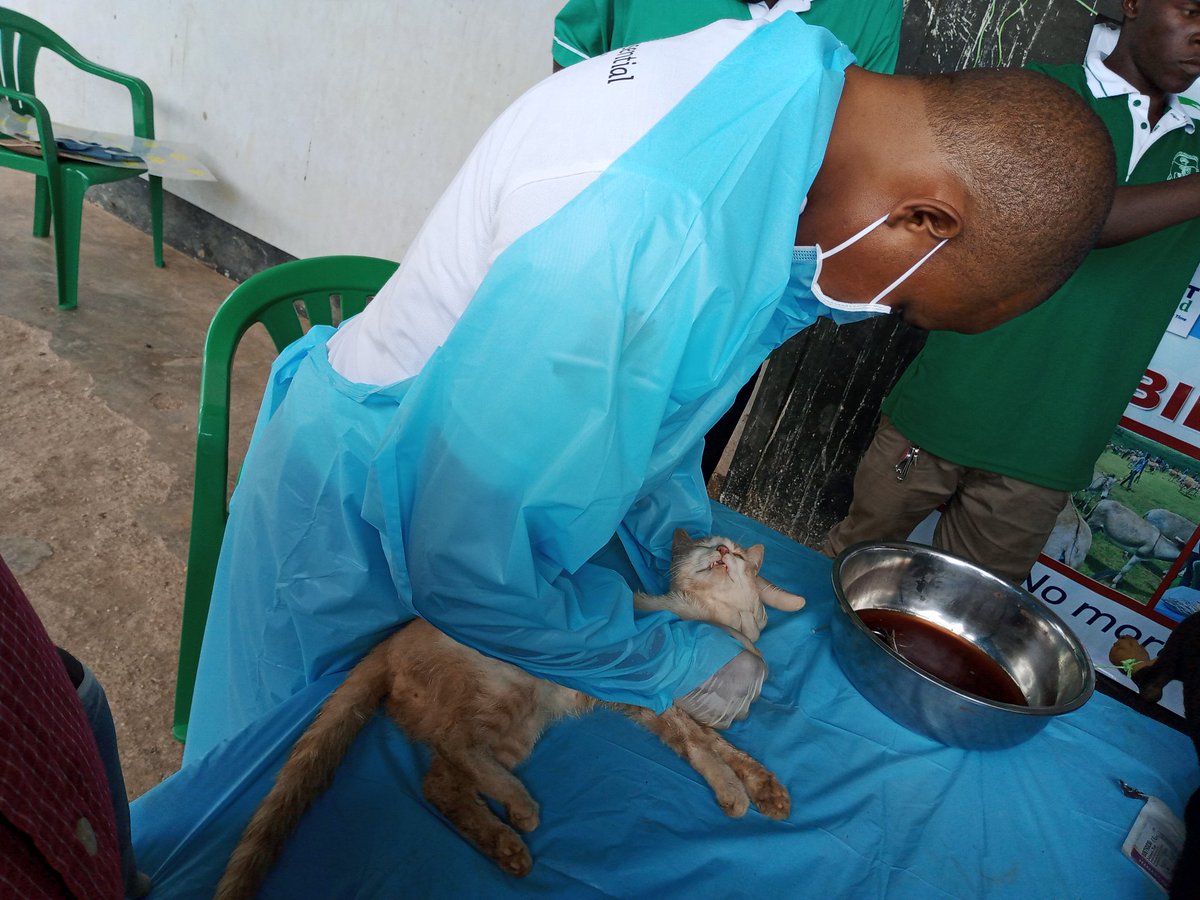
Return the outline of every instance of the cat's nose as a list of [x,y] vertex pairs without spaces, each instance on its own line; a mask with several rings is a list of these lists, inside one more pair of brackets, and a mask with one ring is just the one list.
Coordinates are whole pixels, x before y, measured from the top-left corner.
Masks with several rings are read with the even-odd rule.
[[722,558],[730,552],[728,547],[724,545],[718,545],[716,549],[719,554]]

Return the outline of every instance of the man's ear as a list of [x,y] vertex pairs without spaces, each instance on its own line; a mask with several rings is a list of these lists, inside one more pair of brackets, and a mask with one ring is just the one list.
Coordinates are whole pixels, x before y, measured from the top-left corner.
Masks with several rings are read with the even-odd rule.
[[953,204],[937,198],[922,197],[906,199],[897,204],[889,214],[887,220],[889,226],[902,226],[907,230],[925,233],[934,240],[942,240],[956,237],[962,231],[962,215]]

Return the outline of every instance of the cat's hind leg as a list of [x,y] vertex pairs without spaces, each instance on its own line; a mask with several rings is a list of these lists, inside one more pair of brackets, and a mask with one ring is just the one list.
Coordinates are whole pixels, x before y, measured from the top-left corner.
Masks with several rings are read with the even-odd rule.
[[[485,750],[477,747],[462,749],[439,747],[438,751],[451,763],[469,778],[477,791],[495,800],[504,807],[510,824],[525,833],[534,830],[540,822],[540,808],[523,783],[504,765]],[[521,758],[528,754],[528,750]]]
[[[467,714],[449,727],[437,731],[427,730],[415,736],[462,774],[476,791],[494,799],[504,807],[510,824],[521,831],[527,832],[536,829],[540,820],[540,807],[511,769],[528,756],[539,731],[534,727],[527,728],[528,734],[511,728],[511,716],[504,717],[495,709],[492,713],[494,720],[478,721]],[[412,733],[407,724],[410,718],[404,706],[390,698],[384,703],[388,714],[402,731]]]
[[473,777],[461,771],[442,756],[435,753],[429,770],[423,782],[424,795],[463,835],[508,873],[517,877],[523,877],[531,872],[533,861],[530,852],[519,835],[495,816],[477,792]]
[[610,705],[644,726],[684,759],[700,774],[713,790],[720,808],[730,817],[740,817],[749,809],[750,800],[746,788],[738,774],[715,750],[696,721],[673,706],[659,716],[647,708],[622,704]]

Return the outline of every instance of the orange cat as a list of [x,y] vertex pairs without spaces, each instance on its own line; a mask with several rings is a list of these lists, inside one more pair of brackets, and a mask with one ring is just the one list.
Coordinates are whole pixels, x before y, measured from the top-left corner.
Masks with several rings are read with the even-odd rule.
[[[298,742],[233,853],[216,895],[219,900],[253,897],[306,808],[330,783],[347,749],[380,704],[410,739],[428,744],[434,755],[423,785],[426,798],[480,850],[513,876],[527,875],[533,860],[515,829],[528,833],[539,825],[539,807],[511,770],[526,759],[545,727],[563,716],[589,713],[600,701],[464,647],[419,618],[382,642],[356,666],[328,700]],[[637,609],[669,610],[684,618],[705,620],[737,630],[753,642],[767,621],[763,602],[782,609],[799,610],[804,600],[761,579],[762,544],[743,550],[727,538],[713,537],[692,541],[681,529],[675,533],[670,591],[662,596],[634,595]],[[643,724],[694,767],[711,786],[722,809],[730,816],[744,815],[751,800],[765,814],[778,820],[788,815],[791,801],[785,788],[758,762],[674,707],[659,715],[637,706],[607,704]],[[481,799],[481,793],[503,805],[509,824],[502,822]]]

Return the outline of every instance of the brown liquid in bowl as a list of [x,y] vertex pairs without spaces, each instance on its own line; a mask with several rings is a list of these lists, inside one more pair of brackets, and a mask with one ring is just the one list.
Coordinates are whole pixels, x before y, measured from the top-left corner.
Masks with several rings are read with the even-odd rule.
[[909,662],[929,674],[964,691],[985,699],[1014,705],[1027,706],[1027,702],[1021,690],[1012,677],[986,653],[970,642],[941,627],[909,614],[887,609],[863,609],[856,612],[864,624]]

